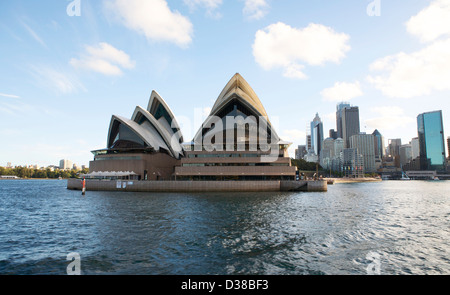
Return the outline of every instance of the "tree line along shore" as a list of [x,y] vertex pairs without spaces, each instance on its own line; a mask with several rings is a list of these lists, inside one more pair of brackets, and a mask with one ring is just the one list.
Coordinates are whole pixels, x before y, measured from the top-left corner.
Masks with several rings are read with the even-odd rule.
[[10,168],[0,167],[0,176],[16,176],[20,178],[29,179],[57,179],[61,178],[65,179],[72,178],[78,178],[80,174],[86,174],[90,172],[88,168],[81,170],[71,169],[73,170],[59,170],[57,169],[52,171],[50,168],[44,169],[40,169],[21,167]]

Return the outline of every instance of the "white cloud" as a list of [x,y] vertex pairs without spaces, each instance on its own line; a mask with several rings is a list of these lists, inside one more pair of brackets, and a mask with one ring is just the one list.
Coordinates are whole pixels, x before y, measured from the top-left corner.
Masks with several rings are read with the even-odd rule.
[[185,47],[191,43],[193,32],[193,26],[189,19],[181,14],[177,11],[172,11],[165,0],[116,0],[112,1],[105,1],[105,6],[108,12],[113,15],[116,19],[128,28],[144,35],[150,40],[172,42],[181,47]]
[[243,13],[248,19],[253,20],[257,20],[263,18],[268,12],[269,5],[268,4],[266,0],[245,0],[245,5],[243,9]]
[[128,69],[134,68],[135,62],[130,59],[129,55],[122,51],[117,49],[109,44],[105,43],[101,43],[95,47],[89,46],[85,46],[86,52],[80,59],[72,58],[69,63],[76,68],[82,68],[90,70],[101,73],[107,75],[121,75],[122,73],[121,67]]
[[253,54],[257,63],[266,70],[277,68],[283,68],[285,77],[304,79],[307,77],[303,72],[304,64],[317,66],[330,62],[339,63],[345,56],[346,52],[350,50],[350,46],[348,44],[349,36],[343,33],[336,33],[332,28],[317,24],[310,24],[305,28],[298,29],[280,22],[278,22],[256,32],[255,39],[253,46]]
[[450,90],[450,49],[450,2],[447,0],[434,0],[430,5],[408,20],[406,24],[407,31],[411,34],[419,38],[421,42],[429,43],[427,46],[415,52],[409,53],[402,52],[376,60],[370,66],[371,71],[380,73],[376,75],[369,75],[367,80],[386,95],[390,97],[409,98],[417,96],[428,95],[435,91]]
[[395,106],[387,106],[383,107],[378,107],[372,108],[372,112],[373,112],[379,115],[374,118],[365,120],[365,124],[370,128],[382,130],[396,130],[407,127],[414,123],[415,119],[411,117],[406,116],[403,109],[399,107]]
[[300,64],[293,63],[291,64],[286,66],[283,72],[283,76],[288,78],[299,79],[306,79],[307,77],[303,72],[303,68],[304,70],[305,66]]
[[363,95],[360,84],[358,81],[354,83],[340,82],[336,82],[332,87],[324,89],[321,93],[324,100],[337,102],[340,101],[348,101],[352,99]]
[[33,38],[34,39],[44,47],[47,48],[47,46],[46,44],[38,34],[31,28],[25,23],[22,20],[21,22],[22,24],[28,32]]
[[417,36],[423,42],[429,42],[435,40],[441,36],[450,35],[450,1],[446,0],[435,0],[427,7],[414,16],[409,19],[406,24],[407,30],[410,34]]
[[0,96],[10,98],[20,98],[20,96],[9,94],[0,93]]
[[217,18],[221,16],[221,14],[217,12],[216,11],[221,4],[222,4],[222,0],[183,0],[186,5],[192,10],[194,10],[198,7],[204,7],[206,10],[208,15],[212,17]]
[[62,70],[47,66],[30,66],[30,73],[34,78],[36,83],[39,87],[46,88],[56,93],[61,94],[66,94],[76,92],[79,90],[86,90],[78,78],[68,73],[66,73]]
[[370,70],[382,72],[376,76],[368,75],[368,81],[385,94],[390,97],[409,98],[423,95],[427,95],[434,91],[450,90],[450,39],[444,40],[436,41],[430,45],[416,52],[407,54],[402,52],[398,54],[382,58],[377,60],[370,65]]

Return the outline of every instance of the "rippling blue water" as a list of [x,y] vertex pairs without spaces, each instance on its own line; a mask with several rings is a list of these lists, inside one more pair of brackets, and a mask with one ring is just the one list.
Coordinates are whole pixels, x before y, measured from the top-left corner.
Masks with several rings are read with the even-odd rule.
[[379,255],[380,274],[450,274],[450,181],[390,181],[378,183],[335,184],[325,193],[158,194],[150,193],[88,192],[84,198],[80,192],[66,190],[66,181],[52,180],[0,181],[0,274],[65,274],[69,263],[66,259],[67,253],[76,252],[80,254],[82,274],[181,274],[185,275],[204,274],[367,274],[367,269],[373,262],[367,255],[372,252]]

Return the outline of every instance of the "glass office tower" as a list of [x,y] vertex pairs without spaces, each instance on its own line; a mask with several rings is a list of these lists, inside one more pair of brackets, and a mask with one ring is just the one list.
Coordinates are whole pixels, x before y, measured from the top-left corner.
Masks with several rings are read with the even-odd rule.
[[385,146],[384,138],[380,132],[376,129],[372,134],[374,137],[375,152],[375,156],[381,159],[382,158],[384,157],[385,153],[385,149],[384,144]]
[[337,131],[336,129],[337,135],[336,133],[337,138],[343,138],[343,134],[342,117],[342,112],[344,108],[350,107],[350,104],[347,102],[342,102],[338,104],[336,108],[336,123]]
[[434,111],[432,112],[428,112],[418,115],[417,119],[418,127],[418,132],[420,155],[420,166],[421,170],[445,170],[445,150],[443,126],[442,111]]
[[322,149],[322,145],[324,138],[323,128],[323,124],[320,117],[319,116],[317,112],[315,117],[311,123],[311,142],[312,148],[317,156],[321,156],[320,155]]

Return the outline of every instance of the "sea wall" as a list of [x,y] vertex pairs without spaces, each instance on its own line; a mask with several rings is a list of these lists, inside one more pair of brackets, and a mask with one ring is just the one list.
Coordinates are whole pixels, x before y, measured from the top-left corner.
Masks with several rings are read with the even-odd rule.
[[299,181],[281,181],[280,184],[280,190],[283,191],[298,191],[319,192],[326,192],[327,190],[327,181],[325,180],[312,180],[304,181],[306,180],[303,180]]
[[[110,180],[86,180],[86,191],[114,191],[137,192],[251,192],[262,191],[267,192],[274,191],[327,191],[327,185],[326,181],[132,181]],[[82,184],[80,179],[68,179],[67,188],[73,190],[82,190]]]

